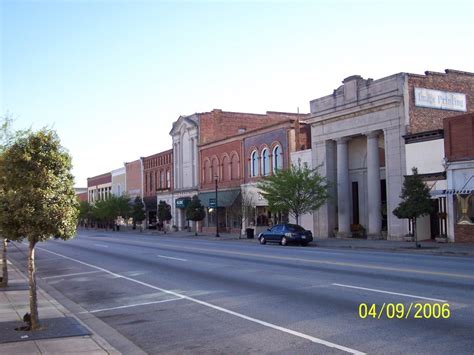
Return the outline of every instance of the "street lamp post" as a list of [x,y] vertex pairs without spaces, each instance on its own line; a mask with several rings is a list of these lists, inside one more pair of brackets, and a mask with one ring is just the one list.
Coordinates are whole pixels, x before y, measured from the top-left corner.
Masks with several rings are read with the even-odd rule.
[[215,178],[215,201],[216,219],[216,237],[220,237],[218,230],[218,176],[216,173]]

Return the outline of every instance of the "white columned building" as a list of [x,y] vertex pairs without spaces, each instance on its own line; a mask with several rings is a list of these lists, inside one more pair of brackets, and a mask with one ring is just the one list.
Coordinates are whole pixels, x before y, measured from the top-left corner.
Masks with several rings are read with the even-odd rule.
[[320,166],[319,170],[322,175],[327,177],[331,185],[329,201],[313,214],[314,233],[317,238],[324,238],[336,236],[348,237],[356,229],[373,238],[386,237],[390,239],[399,239],[409,232],[406,221],[397,219],[391,212],[399,205],[402,184],[406,171],[404,138],[408,114],[406,95],[408,88],[407,74],[400,73],[376,81],[356,76],[347,77],[341,86],[331,95],[310,101],[311,116],[305,121],[311,124],[313,167]]
[[173,123],[173,127],[170,132],[173,142],[173,172],[174,180],[172,204],[172,224],[176,226],[180,231],[187,227],[185,208],[193,195],[198,195],[199,175],[199,160],[198,153],[199,131],[199,115],[195,114],[188,116],[181,116]]

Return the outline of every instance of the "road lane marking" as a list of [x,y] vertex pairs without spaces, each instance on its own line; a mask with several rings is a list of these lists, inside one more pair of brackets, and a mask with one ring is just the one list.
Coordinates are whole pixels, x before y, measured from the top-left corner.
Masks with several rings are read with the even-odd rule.
[[161,255],[157,255],[158,257],[168,259],[182,261],[186,261],[188,260],[184,259],[172,257]]
[[243,256],[279,260],[304,262],[314,264],[337,266],[375,270],[389,271],[398,273],[402,272],[405,273],[438,276],[454,277],[474,280],[474,275],[456,273],[432,271],[425,270],[401,268],[366,264],[333,261],[310,259],[299,258],[280,256],[261,254],[256,253],[238,252],[226,250],[212,249],[208,249],[193,247],[174,246],[170,247],[161,245],[160,248],[163,248],[171,250],[184,250],[210,252],[214,252],[217,254],[222,254]]
[[81,312],[82,313],[95,313],[113,310],[128,308],[141,306],[155,304],[163,303],[173,301],[184,299],[181,297],[177,298],[174,298],[165,300],[150,302],[136,304],[120,306],[108,308],[94,310]]
[[389,294],[407,297],[419,299],[430,300],[430,301],[446,303],[448,302],[447,300],[443,300],[439,299],[431,298],[420,296],[408,294],[400,293],[393,292],[380,290],[362,287],[348,285],[333,283],[332,285],[341,287],[357,289],[369,291],[373,292]]
[[97,270],[95,271],[85,272],[73,273],[61,275],[50,276],[44,277],[40,277],[43,279],[49,279],[65,277],[74,276],[84,275],[89,274],[102,272]]
[[106,248],[110,247],[108,245],[100,244],[94,244],[94,246],[102,247]]
[[115,273],[104,268],[87,263],[61,254],[37,247],[37,249],[44,251],[81,264],[107,273],[113,276],[127,280],[141,285],[156,290],[208,307],[237,317],[273,329],[304,339],[308,340],[314,343],[337,349],[348,353],[361,355],[366,353],[321,339],[283,327],[242,314],[204,301],[169,290],[157,287],[141,281]]

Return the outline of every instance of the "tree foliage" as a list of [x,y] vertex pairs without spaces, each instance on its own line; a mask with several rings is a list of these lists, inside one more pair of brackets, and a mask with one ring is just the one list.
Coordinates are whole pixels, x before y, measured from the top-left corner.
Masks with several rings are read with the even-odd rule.
[[318,173],[318,167],[311,169],[305,164],[301,165],[299,162],[298,166],[294,165],[287,169],[282,170],[278,170],[272,175],[259,182],[257,186],[262,192],[263,196],[267,199],[270,211],[275,212],[288,213],[296,218],[296,224],[299,224],[299,217],[305,213],[309,213],[318,209],[326,202],[329,197],[327,180]]
[[133,228],[135,229],[137,223],[141,223],[146,217],[143,202],[140,196],[136,196],[136,197],[132,206],[131,214],[130,216],[132,217],[133,221]]
[[160,224],[162,226],[165,221],[168,221],[172,219],[171,210],[171,206],[165,201],[160,200],[158,206],[157,216]]
[[113,226],[118,218],[119,216],[127,220],[131,214],[131,210],[130,199],[126,196],[116,196],[112,195],[106,199],[97,201],[94,205],[92,209],[92,215],[95,220],[101,225],[106,227]]
[[[186,219],[189,220],[196,222],[202,221],[205,218],[206,214],[204,207],[201,203],[201,202],[197,195],[194,195],[186,208]],[[197,223],[196,224],[195,231],[195,235],[197,235],[197,228],[198,230]]]
[[412,219],[421,217],[432,212],[432,206],[429,187],[422,180],[419,175],[416,167],[412,167],[412,175],[405,176],[401,194],[400,197],[402,200],[397,208],[393,209],[393,214],[400,219]]
[[413,225],[413,230],[415,237],[415,242],[418,248],[416,225],[416,219],[423,216],[431,213],[433,209],[429,188],[423,181],[419,175],[416,167],[412,167],[412,175],[405,176],[400,197],[402,200],[397,208],[393,209],[393,214],[400,219],[408,219],[412,221]]
[[71,171],[72,166],[70,154],[61,146],[58,135],[53,130],[43,129],[37,132],[28,132],[16,137],[13,143],[8,146],[2,155],[0,167],[0,204],[1,208],[0,219],[0,228],[10,239],[17,240],[27,239],[29,243],[28,263],[30,294],[30,313],[32,330],[40,327],[38,315],[36,288],[34,255],[36,243],[48,240],[53,237],[67,240],[75,235],[77,222],[79,204],[73,186],[74,181]]

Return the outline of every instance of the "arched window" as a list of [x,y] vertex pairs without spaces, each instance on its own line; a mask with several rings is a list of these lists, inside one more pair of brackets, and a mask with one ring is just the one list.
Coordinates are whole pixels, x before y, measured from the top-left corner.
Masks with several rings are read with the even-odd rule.
[[204,166],[204,170],[203,183],[208,183],[212,182],[213,178],[212,177],[212,172],[211,165],[209,160],[206,160]]
[[265,147],[262,151],[261,156],[261,171],[263,176],[265,176],[269,175],[270,171],[270,165],[268,149],[266,148]]
[[230,168],[231,170],[230,160],[228,156],[226,154],[222,159],[222,170],[223,168],[222,175],[223,175],[222,180],[225,181],[229,181],[230,179],[231,173]]
[[171,181],[170,170],[167,170],[166,175],[166,188],[170,188],[171,187],[170,184]]
[[238,155],[234,153],[232,156],[231,161],[231,179],[239,179],[240,177],[240,168],[239,159]]
[[280,145],[276,145],[273,150],[273,171],[276,172],[277,170],[281,170],[283,166],[282,157],[282,149]]
[[219,162],[217,158],[214,158],[212,161],[212,168],[211,183],[217,177],[218,180],[220,180],[219,178],[220,174],[219,169]]
[[257,151],[253,151],[251,154],[250,161],[250,176],[253,177],[257,176],[258,172],[258,168],[257,161],[258,161],[257,156]]

